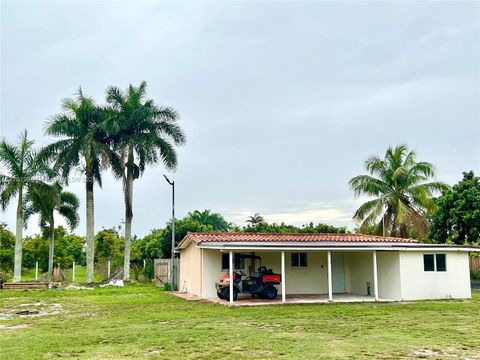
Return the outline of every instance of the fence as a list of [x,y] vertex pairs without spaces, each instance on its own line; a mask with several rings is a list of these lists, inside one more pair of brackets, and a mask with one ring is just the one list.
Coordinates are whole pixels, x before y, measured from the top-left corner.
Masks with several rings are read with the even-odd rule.
[[[171,259],[155,259],[154,262],[155,282],[157,287],[164,287],[165,283],[169,282],[171,267],[170,268]],[[173,261],[173,279],[172,283],[174,291],[178,289],[180,269],[180,262],[178,258]]]
[[480,256],[470,256],[470,268],[471,272],[480,272]]

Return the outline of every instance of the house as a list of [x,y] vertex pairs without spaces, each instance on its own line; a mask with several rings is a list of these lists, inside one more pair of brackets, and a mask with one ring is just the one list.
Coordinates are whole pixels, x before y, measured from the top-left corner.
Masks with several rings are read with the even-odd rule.
[[[228,272],[232,275],[236,254],[254,254],[261,257],[262,264],[280,274],[282,280],[278,288],[278,301],[289,302],[289,298],[308,301],[393,301],[452,298],[465,299],[471,298],[469,266],[469,252],[480,251],[478,247],[457,246],[419,243],[415,240],[409,239],[358,234],[322,234],[240,233],[188,233],[177,247],[180,253],[180,273],[179,290],[202,298],[213,299],[217,297],[215,284],[221,276]],[[247,276],[256,271],[255,256],[246,259],[238,266]]]

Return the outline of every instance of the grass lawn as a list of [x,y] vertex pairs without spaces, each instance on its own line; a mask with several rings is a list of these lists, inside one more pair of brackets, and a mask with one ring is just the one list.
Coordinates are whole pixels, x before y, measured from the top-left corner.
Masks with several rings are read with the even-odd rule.
[[[306,359],[335,358],[339,359],[384,358],[480,359],[480,292],[475,292],[472,301],[436,301],[408,303],[373,304],[293,305],[240,308],[230,308],[216,304],[183,300],[150,286],[134,286],[122,288],[107,288],[90,290],[0,291],[0,359],[13,359],[91,358],[100,359],[135,358],[199,358],[203,359],[248,358],[279,358]],[[40,311],[40,315],[20,316],[14,313],[26,309]]]
[[[75,283],[86,283],[86,266],[76,265],[75,268]],[[22,281],[30,281],[35,280],[35,267],[30,269],[22,269]],[[97,282],[104,280],[106,276],[101,274],[97,271],[94,271],[94,281]],[[67,277],[69,282],[73,281],[72,280],[72,269],[65,269],[63,270]],[[39,280],[46,279],[48,273],[42,273],[39,269],[39,275],[38,273]],[[11,275],[10,273],[8,277],[7,275],[7,280],[11,281]]]

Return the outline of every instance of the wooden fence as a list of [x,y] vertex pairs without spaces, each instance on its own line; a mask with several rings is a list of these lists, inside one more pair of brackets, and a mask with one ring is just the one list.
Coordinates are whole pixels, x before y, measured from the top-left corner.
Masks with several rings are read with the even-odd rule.
[[[162,287],[169,281],[171,268],[170,265],[171,259],[154,259],[155,282],[157,287]],[[179,268],[180,264],[179,259],[175,259],[173,263],[173,289],[176,290],[178,289],[179,275],[180,273]]]
[[480,256],[470,256],[470,268],[471,272],[480,272]]

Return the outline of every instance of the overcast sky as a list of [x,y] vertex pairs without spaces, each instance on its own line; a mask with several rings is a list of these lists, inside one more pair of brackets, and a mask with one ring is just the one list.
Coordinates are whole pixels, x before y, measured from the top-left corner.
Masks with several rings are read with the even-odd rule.
[[[460,180],[462,171],[480,169],[480,11],[478,2],[203,2],[52,2],[1,1],[1,110],[0,135],[12,142],[25,127],[39,147],[53,140],[43,135],[44,121],[60,110],[61,99],[72,96],[79,87],[103,104],[107,85],[116,85],[122,88],[148,81],[148,95],[160,104],[174,106],[180,114],[180,123],[187,135],[187,145],[179,149],[179,169],[169,174],[176,182],[178,216],[195,209],[210,209],[224,214],[227,220],[242,225],[248,216],[259,211],[269,221],[301,224],[312,221],[354,228],[351,216],[359,204],[346,184],[350,178],[364,172],[363,163],[370,154],[382,154],[389,145],[404,143],[418,152],[418,159],[435,163],[440,180],[452,184]],[[162,177],[164,169],[148,168],[143,177],[134,183],[134,209],[133,232],[141,237],[153,228],[163,226],[170,216],[170,189]],[[95,229],[119,225],[124,215],[121,184],[106,172],[103,189],[95,188]],[[85,185],[78,181],[69,187],[81,200],[81,222],[77,232],[85,234]],[[1,218],[14,230],[16,205],[13,201]],[[35,221],[31,220],[27,234],[39,231]]]

